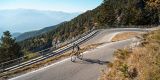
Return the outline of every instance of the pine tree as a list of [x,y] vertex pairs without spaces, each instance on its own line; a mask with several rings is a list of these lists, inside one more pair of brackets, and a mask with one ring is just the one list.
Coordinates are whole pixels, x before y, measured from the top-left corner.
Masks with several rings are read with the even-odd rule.
[[19,57],[22,56],[21,48],[15,41],[15,39],[13,39],[9,31],[5,31],[7,32],[4,32],[2,38],[1,36],[1,40],[0,43],[1,41],[0,46],[0,62],[14,59]]

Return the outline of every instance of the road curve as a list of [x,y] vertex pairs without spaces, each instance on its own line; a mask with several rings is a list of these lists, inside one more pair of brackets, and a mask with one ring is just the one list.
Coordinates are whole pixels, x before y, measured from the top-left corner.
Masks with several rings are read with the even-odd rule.
[[[112,61],[113,55],[113,53],[116,49],[125,47],[131,43],[132,43],[132,40],[124,40],[126,41],[122,41],[110,43],[106,43],[100,46],[95,49],[85,52],[84,53],[84,57],[82,60],[78,60],[74,63],[70,61],[70,58],[65,59],[59,62],[52,64],[48,66],[32,72],[30,72],[26,74],[13,78],[9,79],[10,80],[97,80],[97,79],[99,76],[102,69],[105,69],[106,65],[109,61]],[[139,31],[141,32],[146,30],[134,29],[115,29],[113,30],[102,30],[100,33],[90,40],[83,44],[84,45],[88,44],[105,42],[109,42],[113,36],[114,36],[118,33],[124,31]]]
[[[95,30],[82,37],[76,40],[71,43],[70,43],[67,45],[63,47],[53,51],[47,52],[47,54],[42,55],[38,57],[25,62],[20,63],[16,65],[6,68],[0,68],[0,72],[11,71],[25,67],[39,62],[54,56],[62,54],[66,52],[72,48],[74,42],[76,44],[81,44],[91,38],[97,34],[98,34],[99,31],[97,30]],[[0,66],[1,66],[5,67],[4,66],[3,64],[1,65]]]

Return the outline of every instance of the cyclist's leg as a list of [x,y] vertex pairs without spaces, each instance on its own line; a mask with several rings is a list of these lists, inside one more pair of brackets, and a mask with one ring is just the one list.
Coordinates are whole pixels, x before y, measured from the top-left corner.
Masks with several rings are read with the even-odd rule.
[[74,62],[75,62],[76,58],[78,58],[78,52],[76,51],[74,51],[71,57],[71,61]]
[[74,62],[75,62],[76,58],[76,56],[74,52],[71,56],[71,61]]
[[83,56],[81,52],[79,50],[78,53],[78,58],[81,59],[83,58]]

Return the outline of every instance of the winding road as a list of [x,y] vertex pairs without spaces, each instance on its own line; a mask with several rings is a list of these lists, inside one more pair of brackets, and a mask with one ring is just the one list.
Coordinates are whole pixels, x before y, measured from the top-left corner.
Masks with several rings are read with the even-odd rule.
[[95,43],[101,43],[105,42],[106,43],[102,45],[97,47],[97,48],[87,51],[83,53],[84,55],[83,59],[79,60],[81,59],[76,60],[74,63],[70,61],[70,58],[67,58],[63,60],[56,63],[54,63],[48,66],[22,75],[9,79],[10,80],[97,80],[100,75],[101,75],[101,71],[105,69],[106,68],[106,64],[112,61],[113,57],[113,54],[116,49],[125,47],[132,43],[134,41],[131,39],[125,40],[117,42],[110,42],[113,37],[117,34],[121,32],[128,31],[145,32],[148,30],[142,29],[133,28],[127,29],[128,28],[122,29],[123,28],[120,28],[116,29],[104,29],[100,31],[97,35],[81,45],[82,46],[83,46]]

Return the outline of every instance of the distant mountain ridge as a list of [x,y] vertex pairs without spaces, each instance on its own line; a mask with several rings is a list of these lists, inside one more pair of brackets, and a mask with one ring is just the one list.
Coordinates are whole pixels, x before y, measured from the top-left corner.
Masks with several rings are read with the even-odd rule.
[[3,31],[0,27],[0,37],[3,33]]
[[12,33],[12,36],[16,38],[17,37],[23,33],[15,32],[17,33]]
[[[43,28],[49,26],[57,25],[58,24],[65,21],[68,21],[79,15],[81,13],[71,13],[56,11],[44,11],[28,9],[16,9],[12,10],[0,10],[0,37],[4,31],[8,30],[13,33],[13,36],[16,37],[18,41],[23,40],[28,38],[33,37],[39,34],[44,33],[44,31],[47,32],[48,28],[42,29]],[[21,35],[20,36],[16,34],[16,35],[14,33],[16,32],[21,33],[23,34]],[[38,31],[39,30],[41,31]]]
[[22,41],[26,39],[34,37],[45,33],[53,30],[58,27],[57,26],[57,25],[48,27],[38,30],[26,32],[16,37],[16,41]]

